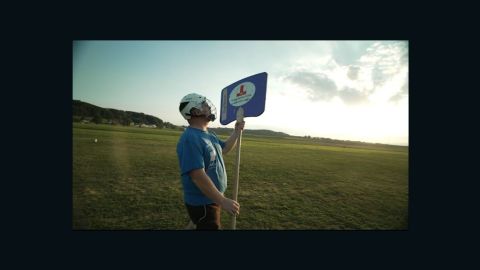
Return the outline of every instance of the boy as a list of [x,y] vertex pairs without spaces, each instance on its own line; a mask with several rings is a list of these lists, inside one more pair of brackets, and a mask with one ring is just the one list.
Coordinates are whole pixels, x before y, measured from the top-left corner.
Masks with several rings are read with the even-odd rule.
[[222,154],[227,154],[235,145],[241,130],[243,130],[245,122],[237,122],[233,133],[225,142],[220,140],[214,132],[208,132],[207,128],[210,121],[216,120],[216,111],[215,107],[206,97],[193,93],[191,93],[182,98],[179,108],[180,113],[190,123],[181,136],[177,145],[177,153],[179,160],[185,204],[190,218],[195,225],[197,230],[217,230],[221,229],[221,224],[220,220],[221,208],[234,215],[238,215],[240,208],[239,203],[223,196],[227,186],[227,176],[224,162]]

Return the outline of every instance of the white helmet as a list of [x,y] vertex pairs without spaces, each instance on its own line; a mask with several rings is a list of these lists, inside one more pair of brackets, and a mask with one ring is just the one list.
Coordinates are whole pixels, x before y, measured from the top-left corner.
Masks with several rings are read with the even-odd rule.
[[180,103],[179,110],[182,115],[186,120],[191,119],[191,113],[193,108],[200,110],[203,114],[205,116],[213,122],[216,118],[216,108],[210,100],[203,96],[195,93],[191,93],[183,97]]

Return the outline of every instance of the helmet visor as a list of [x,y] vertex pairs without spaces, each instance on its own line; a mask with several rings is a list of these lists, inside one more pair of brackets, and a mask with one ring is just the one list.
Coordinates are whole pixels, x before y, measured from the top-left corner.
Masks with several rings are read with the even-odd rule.
[[217,115],[216,107],[214,105],[209,99],[205,99],[205,100],[202,104],[203,111],[207,114],[205,114],[212,122],[216,119]]

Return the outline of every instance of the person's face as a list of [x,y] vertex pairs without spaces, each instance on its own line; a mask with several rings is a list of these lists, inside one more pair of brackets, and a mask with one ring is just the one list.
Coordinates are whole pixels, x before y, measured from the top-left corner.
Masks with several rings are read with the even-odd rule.
[[194,117],[198,119],[202,119],[203,118],[207,121],[214,121],[216,118],[216,108],[210,100],[206,99],[201,103],[200,108],[196,108],[191,111],[192,118],[193,117]]
[[214,121],[216,118],[216,109],[214,105],[209,101],[211,100],[205,99],[207,100],[202,103],[202,107],[201,114],[207,117],[210,121]]
[[205,117],[209,115],[211,113],[210,108],[204,101],[202,105],[201,104],[201,109],[194,109],[192,113],[193,113],[193,115],[198,117],[205,116]]
[[203,101],[201,108],[202,109],[198,111],[198,115],[208,115],[210,113],[210,109],[206,103],[204,102]]

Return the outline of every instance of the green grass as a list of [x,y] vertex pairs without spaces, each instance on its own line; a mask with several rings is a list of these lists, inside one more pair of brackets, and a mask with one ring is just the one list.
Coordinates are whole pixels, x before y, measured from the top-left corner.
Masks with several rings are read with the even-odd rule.
[[[305,229],[309,230],[340,229],[408,229],[408,148],[357,148],[320,145],[308,140],[299,138],[250,137],[244,136],[242,140],[239,198],[241,213],[237,220],[237,229]],[[184,205],[176,151],[176,144],[181,133],[179,131],[73,123],[73,229],[156,229],[183,229],[189,221]],[[233,180],[235,155],[234,151],[225,156],[229,182]],[[230,225],[230,216],[223,211],[222,223],[226,230]],[[232,193],[232,184],[225,191],[228,198]]]

